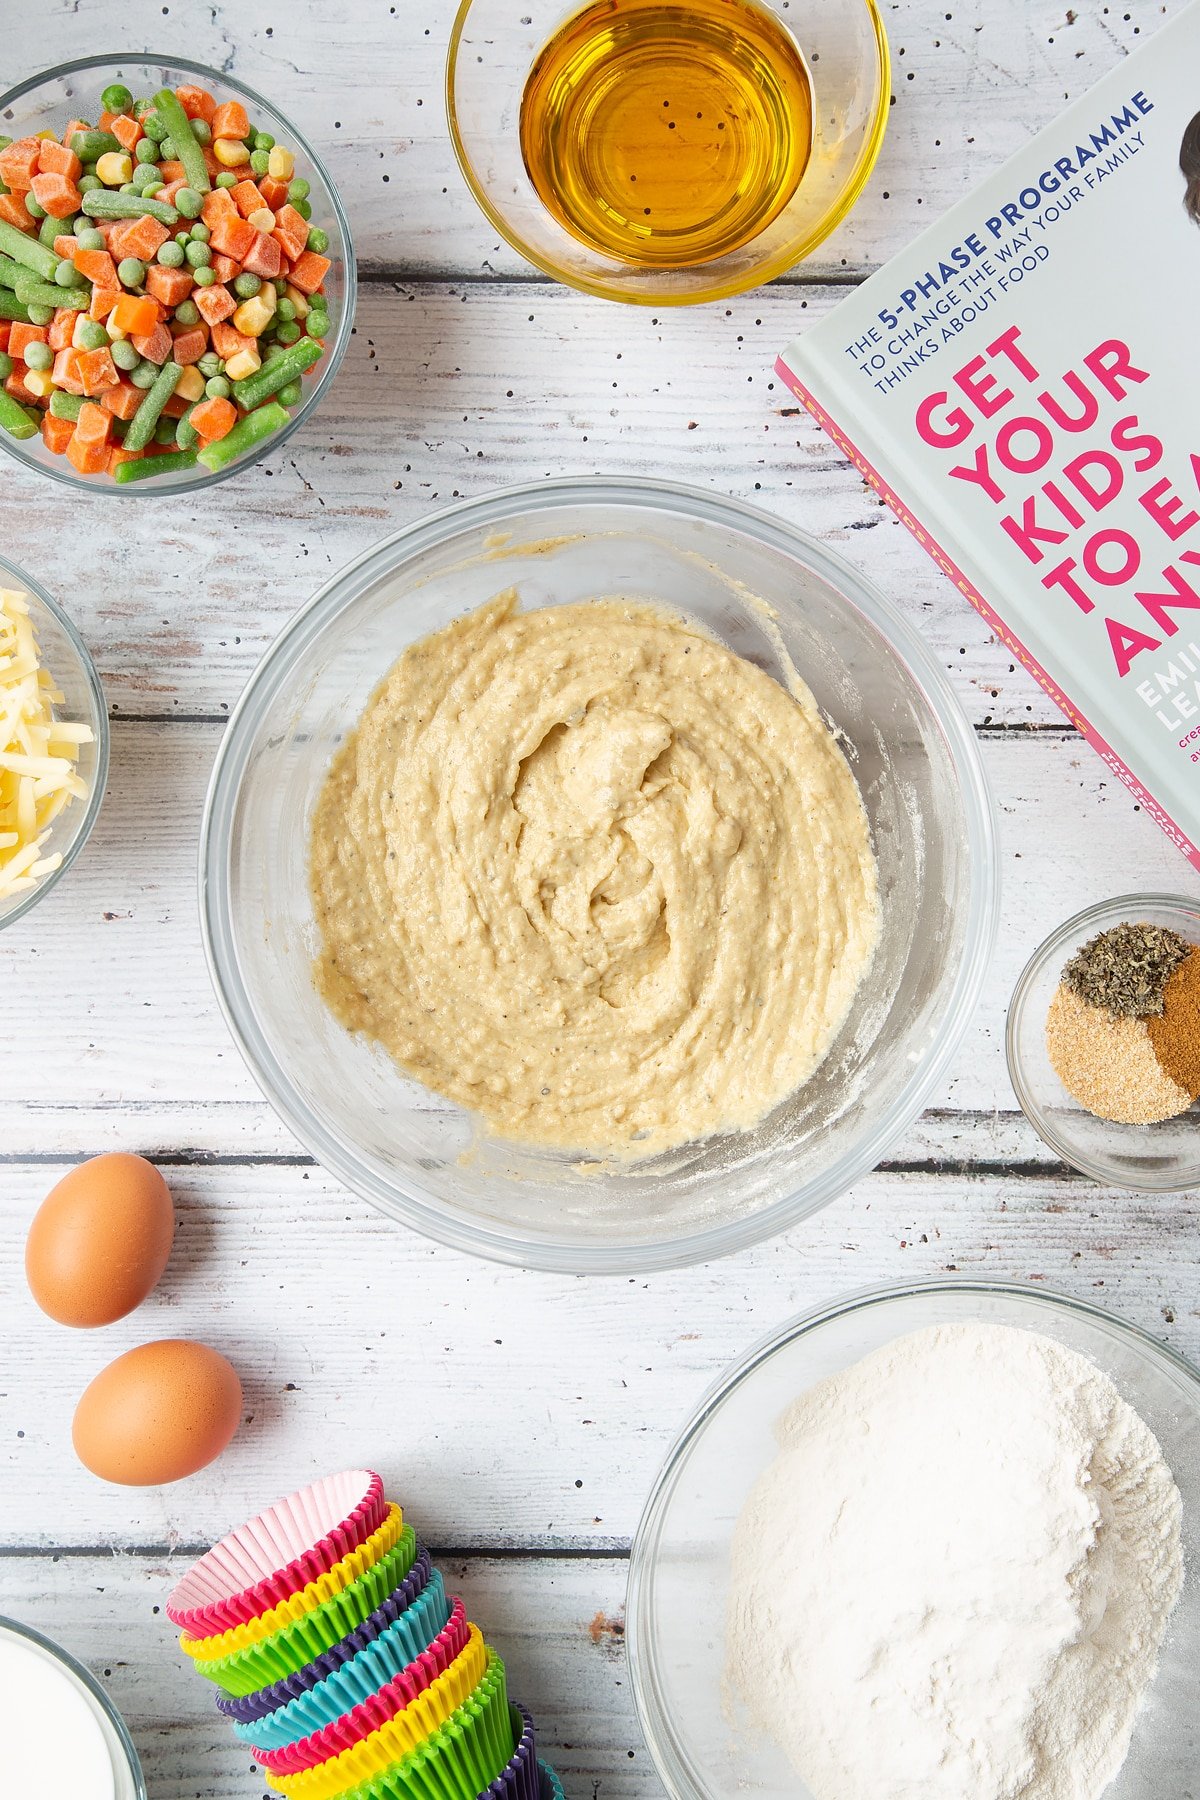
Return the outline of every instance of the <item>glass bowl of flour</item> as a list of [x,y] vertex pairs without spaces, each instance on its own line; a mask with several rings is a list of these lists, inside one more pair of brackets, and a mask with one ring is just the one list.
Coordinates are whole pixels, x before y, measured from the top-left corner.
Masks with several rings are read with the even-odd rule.
[[643,1729],[663,1783],[675,1800],[726,1800],[732,1792],[791,1800],[1156,1800],[1200,1791],[1200,1739],[1195,1722],[1195,1672],[1200,1663],[1200,1594],[1189,1575],[1200,1552],[1200,1373],[1143,1331],[1083,1301],[1016,1285],[947,1280],[858,1294],[803,1316],[751,1350],[709,1393],[674,1445],[650,1497],[632,1551],[627,1628],[631,1675]]

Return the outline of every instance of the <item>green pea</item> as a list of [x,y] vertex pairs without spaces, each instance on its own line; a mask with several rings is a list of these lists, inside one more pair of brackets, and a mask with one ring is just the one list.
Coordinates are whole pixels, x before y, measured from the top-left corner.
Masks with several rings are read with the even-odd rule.
[[325,338],[329,331],[329,319],[327,314],[310,310],[306,323],[307,332],[310,337],[320,340]]
[[95,350],[108,347],[110,342],[107,330],[99,321],[86,320],[77,327],[76,341],[79,346],[88,350]]
[[300,380],[293,380],[277,390],[275,397],[279,404],[289,408],[300,403],[302,396],[302,385]]
[[86,279],[75,267],[69,259],[60,260],[55,270],[54,279],[56,285],[65,289],[78,287],[86,285]]
[[163,445],[170,445],[175,443],[178,422],[172,418],[161,416],[154,430],[154,441]]
[[14,141],[12,137],[6,134],[0,134],[0,151],[8,148]]
[[29,318],[29,322],[37,326],[44,326],[49,325],[53,318],[55,308],[35,303],[29,303],[26,308]]
[[103,250],[106,246],[106,240],[102,234],[89,226],[89,228],[77,231],[75,235],[78,247],[85,250]]
[[81,194],[86,194],[102,188],[103,184],[96,175],[85,172],[78,180],[76,184]]
[[185,186],[177,191],[172,203],[183,218],[193,220],[199,217],[203,203],[202,196],[192,188]]
[[140,355],[130,340],[126,339],[119,339],[111,345],[111,354],[114,362],[117,367],[127,372],[131,371],[137,367],[141,360]]
[[263,363],[271,363],[286,354],[286,347],[276,342],[266,342],[265,337],[260,337],[259,342],[260,346],[266,345],[263,357]]
[[169,161],[177,160],[177,150],[173,139],[168,135],[160,140],[160,153],[162,160]]
[[189,236],[193,241],[207,244],[211,237],[211,230],[203,220],[199,220],[191,226]]
[[117,265],[118,278],[124,287],[132,289],[141,286],[145,279],[146,266],[140,259],[133,257],[124,257]]
[[263,152],[269,152],[275,145],[275,138],[269,132],[256,131],[253,135],[252,140],[253,150]]
[[244,270],[234,280],[233,285],[235,293],[242,299],[252,298],[258,294],[262,287],[262,281],[260,277]]
[[284,321],[279,324],[276,330],[276,337],[281,344],[290,345],[298,341],[301,335],[300,326],[294,322]]
[[296,309],[294,303],[285,296],[278,300],[276,310],[277,320],[281,323],[287,323],[293,321],[296,316]]
[[144,198],[152,198],[156,196],[164,190],[165,184],[159,180],[148,184],[143,188],[142,193]]
[[288,201],[294,205],[300,201],[307,200],[311,191],[309,182],[302,178],[296,178],[289,183],[287,194]]
[[68,222],[57,220],[48,215],[40,224],[38,232],[38,241],[46,248],[53,249],[54,241],[58,235],[66,235],[69,230]]
[[197,367],[201,374],[208,378],[214,377],[220,374],[222,366],[222,360],[215,352],[207,351],[198,359]]
[[27,211],[34,219],[41,220],[47,217],[46,211],[36,199],[30,190],[25,196],[24,204]]
[[174,318],[177,322],[189,326],[196,325],[200,320],[201,315],[194,303],[190,299],[186,299],[175,308]]
[[207,244],[191,241],[184,248],[184,252],[187,263],[195,270],[208,265],[211,261],[212,254]]
[[200,118],[194,118],[191,122],[193,135],[198,143],[205,146],[211,143],[212,139],[211,127],[208,122]]
[[230,383],[222,376],[214,375],[207,380],[205,386],[206,397],[210,399],[228,398],[231,391]]
[[185,259],[184,249],[173,239],[169,239],[160,246],[156,258],[159,263],[166,267],[178,267],[182,265]]
[[194,279],[197,286],[205,287],[215,284],[217,279],[215,270],[208,266],[202,265],[194,269]]
[[6,352],[0,352],[0,381],[7,380],[12,373],[14,368],[13,358]]
[[101,102],[104,109],[112,113],[125,114],[133,104],[133,97],[130,90],[123,84],[115,83],[106,87],[101,93]]
[[312,227],[308,233],[307,242],[307,248],[317,254],[324,254],[328,248],[328,235],[324,230],[318,227]]
[[147,359],[141,359],[132,370],[129,377],[132,383],[140,389],[148,389],[153,385],[159,374],[159,367]]
[[45,372],[53,366],[54,354],[46,343],[35,340],[25,346],[24,359],[28,368],[35,371]]
[[307,222],[311,219],[312,209],[311,204],[306,198],[293,203],[296,210],[302,218]]
[[136,161],[140,164],[153,164],[157,162],[158,154],[157,147],[152,139],[143,136],[137,142],[134,153]]
[[222,169],[215,178],[215,184],[217,188],[231,188],[237,185],[237,178],[232,170]]
[[153,108],[153,100],[143,97],[135,100],[132,107],[133,116],[141,122]]
[[147,136],[157,143],[161,143],[168,137],[168,129],[161,117],[156,111],[150,110],[142,116],[141,122],[143,130]]
[[268,173],[269,161],[269,152],[256,150],[252,152],[249,158],[249,165],[253,175],[261,177]]

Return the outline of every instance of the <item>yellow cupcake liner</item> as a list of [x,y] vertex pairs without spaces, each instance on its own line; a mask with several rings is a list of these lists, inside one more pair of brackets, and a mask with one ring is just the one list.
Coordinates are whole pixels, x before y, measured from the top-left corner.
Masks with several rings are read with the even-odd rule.
[[339,1800],[471,1800],[488,1795],[493,1782],[500,1777],[516,1749],[518,1716],[509,1707],[504,1663],[494,1652],[489,1652],[488,1671],[480,1686],[443,1726],[416,1748],[380,1774],[354,1788]]
[[489,1653],[478,1627],[471,1624],[466,1646],[448,1669],[385,1724],[353,1746],[313,1768],[288,1775],[265,1773],[268,1783],[291,1800],[331,1800],[382,1773],[434,1736],[482,1685],[489,1670]]
[[398,1542],[403,1525],[402,1508],[390,1503],[381,1525],[369,1538],[318,1578],[256,1618],[214,1636],[198,1638],[185,1633],[179,1638],[182,1649],[196,1661],[214,1661],[258,1644],[344,1591],[389,1553]]

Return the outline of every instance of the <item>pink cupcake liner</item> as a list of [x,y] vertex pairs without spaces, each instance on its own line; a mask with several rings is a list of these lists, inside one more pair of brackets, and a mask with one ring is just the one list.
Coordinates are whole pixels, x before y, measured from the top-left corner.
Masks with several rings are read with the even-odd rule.
[[455,1599],[448,1624],[428,1648],[372,1697],[341,1716],[336,1722],[290,1745],[270,1751],[253,1746],[254,1753],[263,1768],[274,1773],[292,1774],[318,1765],[341,1753],[382,1727],[446,1671],[467,1646],[469,1628],[462,1599]]
[[318,1579],[370,1537],[383,1521],[386,1509],[381,1477],[369,1470],[359,1469],[324,1478],[288,1496],[221,1540],[186,1572],[165,1603],[168,1617],[192,1637],[210,1637],[249,1622]]

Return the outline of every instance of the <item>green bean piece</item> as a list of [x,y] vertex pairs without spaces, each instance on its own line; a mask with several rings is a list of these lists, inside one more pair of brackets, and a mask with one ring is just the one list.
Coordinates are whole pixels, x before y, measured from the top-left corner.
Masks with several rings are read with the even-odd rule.
[[24,359],[28,368],[35,371],[46,372],[53,366],[54,354],[46,343],[35,340],[25,346]]
[[129,373],[137,368],[142,359],[130,339],[119,339],[111,345],[111,354],[116,368]]
[[208,122],[201,118],[193,118],[191,122],[192,131],[198,143],[204,146],[211,144],[212,138],[211,127]]
[[54,417],[77,421],[85,401],[85,396],[72,394],[60,389],[55,389],[50,396],[49,411]]
[[302,199],[293,203],[296,210],[305,222],[311,221],[312,211],[312,206],[310,201],[306,199]]
[[194,409],[194,404],[188,407],[186,412],[176,421],[167,421],[175,426],[175,441],[181,450],[193,450],[199,441],[199,435],[190,422],[190,416]]
[[28,322],[37,326],[49,325],[53,318],[56,308],[34,302],[27,305]]
[[288,423],[291,415],[278,403],[271,401],[252,412],[238,422],[225,437],[208,444],[198,454],[197,460],[212,472],[220,470]]
[[23,273],[29,273],[21,268],[23,267],[6,256],[0,255],[0,287],[13,288],[17,277]]
[[149,215],[161,223],[170,226],[177,224],[179,216],[175,207],[147,196],[126,195],[101,188],[83,195],[82,210],[90,216],[106,219],[135,218]]
[[125,114],[133,103],[132,92],[122,83],[113,83],[106,87],[101,93],[101,104],[104,109],[115,114]]
[[211,191],[211,183],[202,149],[195,136],[186,112],[174,91],[165,87],[155,97],[156,110],[166,123],[174,147],[175,157],[183,166],[187,188],[200,195]]
[[69,147],[79,157],[81,162],[94,164],[103,153],[122,153],[123,148],[116,136],[109,131],[97,129],[78,130],[72,134]]
[[57,220],[48,215],[41,223],[38,232],[38,241],[53,249],[54,240],[57,236],[67,234],[67,222]]
[[0,387],[0,428],[16,440],[25,440],[35,435],[39,429],[40,422],[31,411],[23,407],[5,390]]
[[130,424],[125,442],[127,449],[142,449],[149,443],[165,405],[170,398],[182,372],[182,366],[169,360],[163,364],[156,379],[148,390]]
[[320,347],[310,339],[303,339],[280,356],[263,365],[259,370],[233,384],[232,392],[235,400],[249,412],[278,390],[299,377],[321,357]]
[[0,384],[12,374],[14,366],[13,358],[6,352],[0,350]]
[[[148,479],[194,467],[198,459],[194,451],[185,451],[121,462],[114,472],[114,479],[121,484]],[[130,447],[127,434],[125,447]]]
[[27,306],[40,305],[54,310],[60,308],[78,311],[87,309],[90,303],[89,294],[79,289],[63,289],[49,283],[41,281],[31,271],[23,271],[16,281],[15,290],[18,298]]
[[165,183],[158,181],[147,183],[142,190],[144,198],[152,198],[164,190]]

